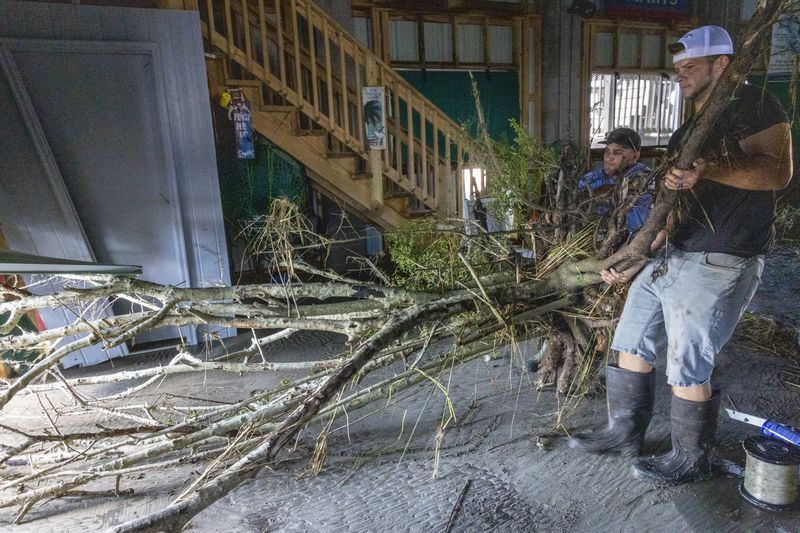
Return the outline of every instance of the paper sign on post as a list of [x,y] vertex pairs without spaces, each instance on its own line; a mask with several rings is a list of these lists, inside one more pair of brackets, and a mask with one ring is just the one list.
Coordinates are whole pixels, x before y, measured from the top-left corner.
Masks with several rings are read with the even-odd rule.
[[386,137],[385,92],[383,87],[362,87],[363,112],[365,131],[366,147],[371,150],[378,150],[387,148]]

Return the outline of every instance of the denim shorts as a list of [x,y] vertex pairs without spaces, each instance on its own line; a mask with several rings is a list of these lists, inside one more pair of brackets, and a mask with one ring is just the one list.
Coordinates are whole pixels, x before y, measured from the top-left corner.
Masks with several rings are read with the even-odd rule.
[[710,380],[716,355],[728,340],[759,284],[764,264],[763,255],[746,258],[720,253],[689,252],[673,249],[668,252],[667,271],[653,281],[652,273],[662,262],[662,258],[657,258],[647,264],[632,283],[612,344],[613,349],[630,353],[655,366],[657,357],[667,354],[666,376],[669,384],[684,387],[704,384]]

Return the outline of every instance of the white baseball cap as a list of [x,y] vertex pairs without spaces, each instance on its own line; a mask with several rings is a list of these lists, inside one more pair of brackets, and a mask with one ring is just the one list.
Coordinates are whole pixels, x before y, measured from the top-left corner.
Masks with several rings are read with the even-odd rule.
[[677,42],[670,45],[668,49],[673,54],[673,62],[677,62],[685,59],[719,55],[733,55],[733,44],[729,34],[725,29],[719,26],[710,25],[694,29],[682,36]]

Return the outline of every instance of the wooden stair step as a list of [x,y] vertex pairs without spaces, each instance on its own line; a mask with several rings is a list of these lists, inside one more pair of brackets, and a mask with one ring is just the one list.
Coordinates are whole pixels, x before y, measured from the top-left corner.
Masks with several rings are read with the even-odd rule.
[[224,83],[228,87],[261,87],[263,82],[259,80],[235,79],[226,79]]
[[384,205],[390,209],[401,215],[401,216],[408,219],[409,202],[408,198],[384,198]]
[[352,175],[353,180],[370,180],[372,179],[372,175],[371,173],[363,172],[357,172]]
[[313,129],[297,129],[294,131],[294,135],[299,136],[325,136],[328,132],[327,130],[319,128],[315,128]]
[[436,213],[436,211],[434,210],[427,209],[425,210],[412,210],[408,212],[408,216],[411,218],[421,218],[427,216],[429,216]]
[[414,196],[413,192],[403,191],[390,191],[384,193],[384,199],[405,198],[413,198]]
[[277,105],[270,104],[262,106],[262,111],[269,112],[280,112],[287,113],[296,111],[298,109],[294,106],[288,105]]
[[356,157],[356,154],[351,152],[326,152],[326,158],[331,159],[335,159],[352,158]]

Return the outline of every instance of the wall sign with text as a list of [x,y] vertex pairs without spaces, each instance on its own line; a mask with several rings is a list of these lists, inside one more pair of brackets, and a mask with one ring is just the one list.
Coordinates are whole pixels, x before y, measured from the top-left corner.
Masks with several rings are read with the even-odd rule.
[[661,18],[665,19],[686,18],[688,19],[691,13],[691,0],[606,0],[606,6],[608,15],[637,16],[652,18]]

